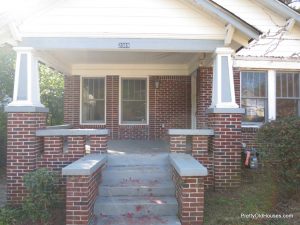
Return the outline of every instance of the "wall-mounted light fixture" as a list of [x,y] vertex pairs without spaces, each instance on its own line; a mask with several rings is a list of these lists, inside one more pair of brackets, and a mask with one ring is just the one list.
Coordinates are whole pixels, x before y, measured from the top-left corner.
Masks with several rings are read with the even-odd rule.
[[155,84],[154,82],[155,86],[155,89],[158,89],[160,84],[160,81],[159,80],[155,80]]

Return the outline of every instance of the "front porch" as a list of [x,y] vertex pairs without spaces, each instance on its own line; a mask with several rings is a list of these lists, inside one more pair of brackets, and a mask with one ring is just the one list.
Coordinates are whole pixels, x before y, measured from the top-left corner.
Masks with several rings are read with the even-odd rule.
[[111,140],[109,141],[108,142],[107,153],[110,154],[122,155],[129,154],[151,154],[164,153],[168,153],[169,151],[169,144],[167,141],[159,140],[152,141],[150,140]]

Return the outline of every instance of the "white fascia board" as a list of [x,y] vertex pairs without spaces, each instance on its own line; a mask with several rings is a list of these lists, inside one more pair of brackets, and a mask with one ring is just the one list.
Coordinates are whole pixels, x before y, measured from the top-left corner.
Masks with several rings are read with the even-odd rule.
[[20,44],[21,47],[25,47],[30,46],[36,49],[44,50],[55,49],[65,49],[63,50],[72,49],[96,50],[109,51],[137,51],[160,52],[213,52],[216,48],[224,46],[224,40],[200,39],[168,39],[160,38],[156,39],[150,38],[100,38],[75,37],[24,37],[22,42]]
[[281,14],[288,18],[292,18],[296,20],[299,24],[300,22],[300,14],[295,11],[285,4],[281,2],[278,0],[260,0],[259,2],[268,7],[272,9],[276,12]]
[[214,14],[215,15],[224,20],[229,24],[232,24],[235,28],[239,30],[246,35],[257,40],[259,39],[260,32],[253,27],[252,27],[244,21],[233,15],[228,12],[227,12],[215,3],[209,0],[194,0],[196,1],[194,2],[207,11]]

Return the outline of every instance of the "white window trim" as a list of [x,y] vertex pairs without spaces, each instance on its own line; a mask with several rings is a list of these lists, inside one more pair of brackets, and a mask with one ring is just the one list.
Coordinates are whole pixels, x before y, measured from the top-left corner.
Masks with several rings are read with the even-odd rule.
[[[119,125],[133,126],[144,125],[149,125],[149,76],[119,76]],[[147,110],[146,115],[147,113],[147,118],[146,123],[122,123],[122,117],[121,119],[122,111],[122,107],[121,103],[122,99],[121,93],[122,95],[122,78],[137,79],[146,79],[147,85],[146,83],[147,91]]]
[[[80,125],[106,125],[106,110],[107,98],[106,89],[107,81],[106,76],[80,76]],[[83,79],[86,78],[104,78],[104,102],[105,100],[104,109],[104,122],[82,122],[82,87]]]
[[[269,73],[269,71],[265,69],[257,69],[255,68],[251,69],[247,69],[243,70],[243,68],[241,68],[239,76],[240,76],[240,108],[242,108],[242,72],[254,72],[252,71],[266,72],[267,76],[267,95],[266,100],[267,98],[268,108],[267,113],[268,115],[265,115],[265,121],[268,120],[269,120],[269,77],[268,79]],[[259,128],[266,122],[251,122],[245,121],[244,123],[243,120],[241,124],[242,128]],[[276,72],[275,74],[275,79],[276,77]],[[275,81],[276,83],[276,78]],[[276,85],[275,88],[276,90]],[[276,104],[275,107],[276,109]],[[275,94],[276,96],[276,93]]]

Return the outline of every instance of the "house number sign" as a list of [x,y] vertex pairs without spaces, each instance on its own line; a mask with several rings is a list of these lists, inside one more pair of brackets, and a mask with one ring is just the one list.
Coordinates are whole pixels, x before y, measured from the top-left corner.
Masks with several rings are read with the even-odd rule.
[[119,42],[118,44],[118,48],[130,48],[130,43],[128,42]]

